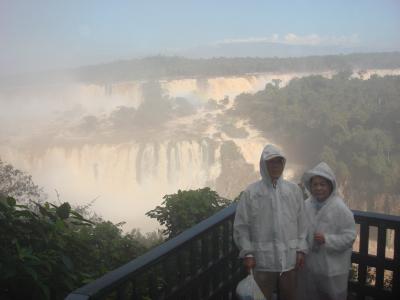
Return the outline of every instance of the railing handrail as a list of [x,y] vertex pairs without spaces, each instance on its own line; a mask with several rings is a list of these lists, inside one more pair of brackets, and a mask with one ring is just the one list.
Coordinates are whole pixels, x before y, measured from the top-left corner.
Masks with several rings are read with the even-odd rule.
[[66,299],[86,299],[106,293],[123,282],[129,277],[143,269],[148,267],[156,263],[163,257],[183,246],[201,234],[206,232],[210,229],[232,216],[236,210],[237,203],[234,202],[227,207],[221,210],[215,214],[183,232],[177,236],[152,249],[141,256],[112,271],[107,273],[98,279],[72,292]]
[[369,212],[357,210],[352,210],[353,213],[355,217],[366,217],[370,220],[378,221],[381,222],[383,221],[387,222],[400,223],[400,216],[386,214],[374,212]]
[[[125,282],[135,274],[142,270],[154,265],[170,254],[187,244],[194,239],[210,230],[217,225],[234,216],[236,209],[237,203],[232,203],[227,207],[173,238],[156,247],[137,258],[114,270],[107,273],[98,279],[74,291],[67,296],[67,300],[72,299],[76,300],[81,299],[89,299],[93,297],[98,297],[106,294]],[[380,213],[368,212],[356,210],[352,210],[355,219],[362,219],[367,218],[369,223],[386,223],[386,227],[398,227],[400,223],[400,216],[390,215]]]

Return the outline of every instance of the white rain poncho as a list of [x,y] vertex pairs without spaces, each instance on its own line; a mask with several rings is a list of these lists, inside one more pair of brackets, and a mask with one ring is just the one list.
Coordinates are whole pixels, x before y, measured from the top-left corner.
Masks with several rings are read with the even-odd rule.
[[266,165],[266,161],[275,157],[284,157],[280,151],[272,145],[267,145],[263,151],[260,160],[260,171],[262,179],[248,186],[246,190],[243,192],[237,207],[234,223],[234,230],[233,234],[235,242],[240,251],[240,257],[250,254],[254,255],[256,262],[256,271],[282,272],[290,270],[294,268],[296,263],[296,251],[306,251],[307,247],[305,239],[305,224],[304,203],[301,190],[297,185],[280,178],[278,180],[275,187],[272,184]]
[[[306,200],[305,208],[307,219],[307,242],[309,246],[309,251],[305,260],[305,267],[301,272],[299,279],[299,299],[326,299],[345,300],[347,296],[347,285],[351,260],[352,246],[356,236],[356,232],[354,218],[352,213],[341,198],[337,195],[337,185],[334,173],[326,163],[322,162],[312,169],[304,174],[303,178],[303,182],[307,190],[311,192],[310,185],[311,178],[315,176],[321,176],[332,182],[332,194],[324,201],[322,205],[312,196]],[[313,237],[315,232],[323,233],[325,238],[325,243],[321,245],[314,243]]]

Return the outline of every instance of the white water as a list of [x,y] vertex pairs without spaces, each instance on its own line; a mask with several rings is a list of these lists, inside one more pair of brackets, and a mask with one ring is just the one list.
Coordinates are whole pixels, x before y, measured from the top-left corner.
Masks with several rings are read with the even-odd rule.
[[208,146],[206,141],[183,141],[172,144],[168,143],[139,145],[132,143],[116,145],[84,145],[68,149],[56,146],[49,148],[41,155],[33,156],[13,151],[8,152],[2,151],[7,160],[18,164],[23,170],[29,170],[37,182],[45,186],[48,193],[57,190],[63,200],[67,200],[75,204],[81,204],[98,197],[95,203],[96,212],[116,222],[127,221],[129,227],[141,227],[147,231],[157,225],[143,214],[160,204],[162,195],[175,192],[179,189],[192,189],[204,187],[206,183],[215,179],[219,173],[218,156],[213,162],[207,152]]
[[[195,189],[213,185],[221,171],[220,150],[223,142],[232,141],[238,146],[244,159],[258,170],[259,153],[268,141],[243,120],[234,125],[239,128],[244,128],[249,135],[242,138],[233,138],[220,131],[220,122],[230,122],[223,119],[224,111],[232,106],[235,97],[241,93],[254,93],[262,89],[274,79],[280,79],[282,87],[292,78],[310,74],[262,74],[239,77],[173,80],[160,82],[164,94],[170,97],[184,97],[197,107],[196,113],[170,120],[160,129],[142,131],[138,140],[138,133],[126,128],[123,138],[116,139],[117,131],[111,131],[107,126],[111,113],[121,107],[138,108],[143,101],[142,82],[127,82],[107,86],[91,85],[73,85],[0,92],[0,158],[32,175],[35,182],[44,188],[50,200],[56,200],[56,189],[62,200],[77,204],[85,204],[96,198],[93,209],[107,220],[115,222],[127,221],[126,229],[137,227],[147,231],[157,228],[159,224],[144,215],[161,203],[164,194],[175,193],[179,189]],[[83,117],[89,115],[104,120],[101,126],[89,135],[77,129]],[[210,110],[203,105],[210,99],[221,100],[229,96],[229,101],[221,107]],[[290,166],[286,176],[293,176],[294,165]],[[323,76],[330,77],[332,72],[324,72]],[[244,188],[249,182],[243,181],[240,188]],[[364,74],[365,79],[374,72]]]

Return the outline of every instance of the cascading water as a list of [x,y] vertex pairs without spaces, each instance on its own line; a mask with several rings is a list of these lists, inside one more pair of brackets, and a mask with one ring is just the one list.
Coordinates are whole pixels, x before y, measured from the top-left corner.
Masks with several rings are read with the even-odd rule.
[[[243,120],[232,125],[230,120],[225,118],[225,111],[231,107],[236,96],[241,93],[254,93],[264,88],[267,83],[285,85],[292,77],[300,77],[309,74],[257,74],[240,77],[163,80],[155,84],[161,90],[159,94],[149,91],[146,82],[131,82],[102,85],[73,85],[23,89],[11,91],[0,91],[0,104],[7,110],[0,110],[0,156],[3,160],[32,175],[35,182],[44,188],[51,201],[56,199],[56,189],[62,200],[81,205],[96,199],[93,209],[107,220],[116,222],[127,221],[126,230],[136,227],[151,231],[158,226],[157,222],[146,217],[145,213],[161,203],[165,194],[176,193],[178,189],[195,189],[209,186],[215,189],[223,196],[233,198],[250,182],[257,178],[259,155],[267,140]],[[223,129],[228,125],[241,134],[230,134]],[[209,98],[214,100],[214,106],[209,106]],[[322,74],[329,77],[332,73],[327,72]]]

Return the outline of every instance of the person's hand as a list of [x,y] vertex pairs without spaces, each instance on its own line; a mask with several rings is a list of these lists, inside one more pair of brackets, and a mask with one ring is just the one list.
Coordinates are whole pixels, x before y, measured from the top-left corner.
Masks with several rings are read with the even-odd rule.
[[254,257],[252,256],[247,256],[249,257],[245,257],[243,262],[244,266],[245,269],[247,273],[250,273],[251,269],[253,269],[256,265],[256,261]]
[[302,252],[297,252],[296,255],[296,269],[300,269],[304,267],[305,261],[305,254]]
[[317,232],[314,235],[314,241],[318,243],[317,244],[321,245],[325,243],[325,238],[323,233]]

